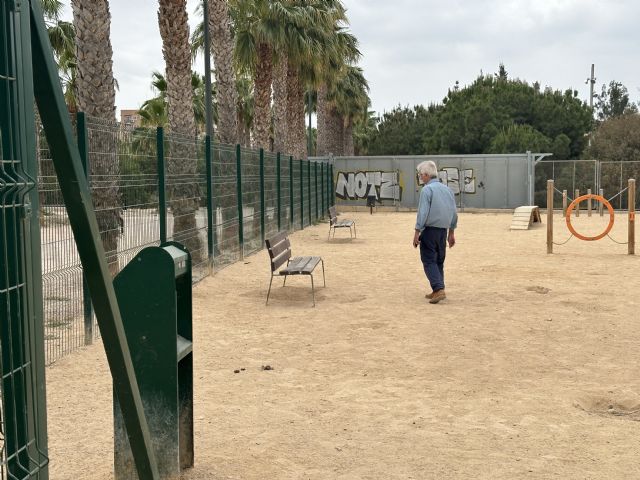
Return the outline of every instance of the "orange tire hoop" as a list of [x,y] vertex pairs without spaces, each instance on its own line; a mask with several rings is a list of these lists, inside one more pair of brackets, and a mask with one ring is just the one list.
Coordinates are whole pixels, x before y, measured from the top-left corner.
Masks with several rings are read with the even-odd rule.
[[[598,240],[606,236],[611,230],[614,224],[615,217],[613,208],[609,202],[602,196],[594,194],[587,194],[577,198],[571,202],[566,212],[566,223],[569,230],[573,235],[582,240],[589,241],[593,241]],[[573,227],[571,223],[571,214],[573,210],[579,203],[589,199],[593,199],[602,203],[607,209],[609,213],[609,223],[603,232],[596,236],[586,236],[578,233]]]

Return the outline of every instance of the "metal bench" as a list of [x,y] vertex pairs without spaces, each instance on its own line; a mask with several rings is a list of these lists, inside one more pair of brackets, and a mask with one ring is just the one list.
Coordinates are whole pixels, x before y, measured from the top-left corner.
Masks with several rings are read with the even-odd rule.
[[329,209],[330,224],[329,235],[329,240],[331,237],[331,232],[333,228],[333,236],[335,239],[335,232],[337,228],[349,228],[351,238],[357,238],[355,221],[346,219],[344,220],[337,220],[337,212],[335,206],[331,206]]
[[[315,293],[314,286],[313,271],[318,264],[322,263],[322,269],[324,286],[326,287],[326,282],[324,270],[324,264],[321,257],[311,256],[292,257],[290,245],[286,232],[280,232],[273,237],[264,241],[270,257],[271,277],[266,302],[267,306],[274,276],[284,276],[283,288],[286,284],[286,278],[290,275],[309,275],[311,279],[313,305],[315,308]],[[281,269],[280,268],[286,263],[285,267]]]

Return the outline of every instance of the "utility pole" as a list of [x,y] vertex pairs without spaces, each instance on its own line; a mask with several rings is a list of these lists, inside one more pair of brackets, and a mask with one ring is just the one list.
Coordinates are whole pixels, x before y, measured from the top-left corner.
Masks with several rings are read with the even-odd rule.
[[593,110],[594,87],[596,80],[594,76],[594,64],[592,64],[591,67],[591,72],[590,77],[586,79],[585,84],[589,84],[590,86],[589,107]]

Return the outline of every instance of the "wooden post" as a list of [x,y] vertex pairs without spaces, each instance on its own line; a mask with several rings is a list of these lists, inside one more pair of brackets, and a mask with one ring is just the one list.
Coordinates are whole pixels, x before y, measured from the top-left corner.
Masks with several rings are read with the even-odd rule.
[[554,180],[548,180],[547,183],[547,254],[553,254],[553,213],[554,191]]
[[635,189],[635,179],[629,179],[628,184],[628,209],[629,215],[628,222],[628,255],[635,255]]
[[[604,206],[603,202],[599,202],[599,206],[598,208],[600,216],[602,217],[604,212]],[[599,195],[604,198],[604,189],[600,188],[602,189],[599,189]]]
[[[580,204],[577,204],[575,208],[576,216],[577,217],[581,216],[580,215]],[[575,195],[574,200],[578,198],[580,196],[580,192],[579,189],[576,189],[575,191]]]
[[565,188],[562,193],[562,197],[563,213],[563,217],[567,216],[566,215],[567,210],[568,206],[567,194],[567,190]]
[[[591,217],[592,215],[592,200],[590,197],[587,201],[587,213],[588,217]],[[591,189],[588,189],[587,192],[588,195],[591,195]]]

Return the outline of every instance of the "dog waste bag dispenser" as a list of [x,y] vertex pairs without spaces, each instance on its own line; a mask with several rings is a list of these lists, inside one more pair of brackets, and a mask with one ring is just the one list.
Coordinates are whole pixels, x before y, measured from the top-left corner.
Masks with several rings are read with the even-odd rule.
[[[181,470],[193,466],[193,363],[192,340],[192,276],[190,255],[182,245],[172,242],[159,247],[148,247],[139,252],[114,279],[114,285],[135,372],[159,470],[162,479],[178,479]],[[138,479],[126,432],[126,429],[117,400],[114,394],[114,435],[115,449],[114,468],[116,480]]]

